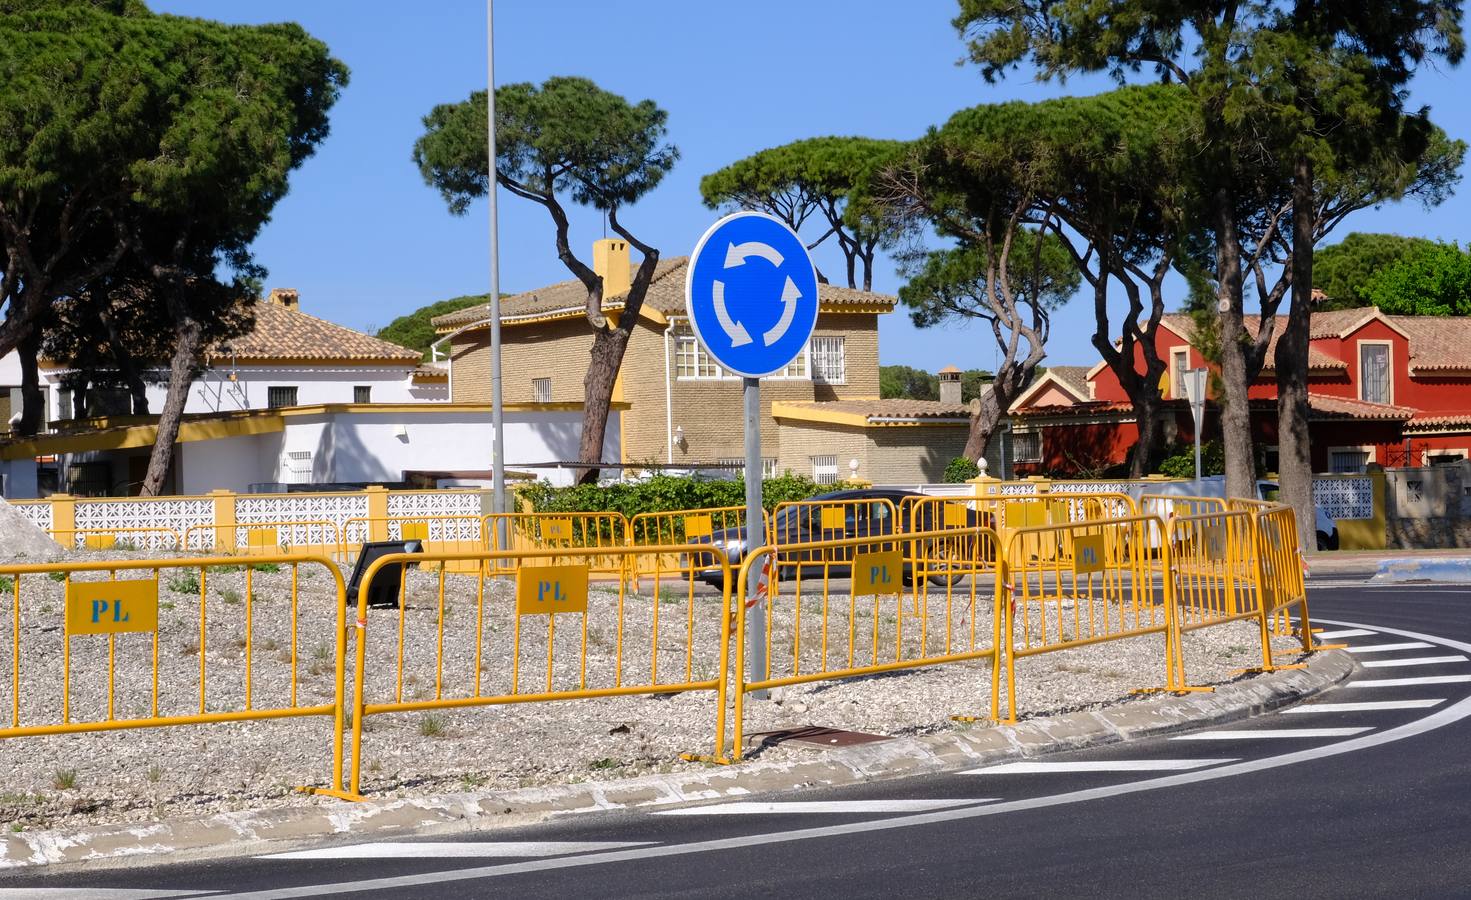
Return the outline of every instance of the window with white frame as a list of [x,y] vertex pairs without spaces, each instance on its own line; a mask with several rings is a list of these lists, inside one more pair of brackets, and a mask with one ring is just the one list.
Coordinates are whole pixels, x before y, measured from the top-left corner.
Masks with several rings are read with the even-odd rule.
[[804,348],[783,370],[772,374],[769,378],[780,379],[802,379],[807,377],[807,352]]
[[290,451],[286,453],[284,477],[284,482],[291,484],[309,484],[312,480],[312,454],[308,451]]
[[537,378],[532,380],[532,400],[536,403],[547,403],[551,402],[551,378]]
[[838,461],[836,455],[820,455],[811,457],[813,480],[818,484],[832,484],[836,482],[838,477]]
[[676,377],[680,379],[717,379],[728,376],[723,369],[711,359],[692,332],[685,330],[676,333],[675,361]]
[[1360,364],[1360,399],[1366,402],[1384,404],[1391,403],[1390,372],[1390,346],[1386,343],[1366,343],[1359,344]]
[[1188,399],[1186,388],[1186,374],[1189,365],[1188,348],[1173,348],[1171,352],[1171,395],[1173,399]]
[[277,408],[294,406],[298,405],[298,388],[294,386],[268,386],[267,393],[268,408]]
[[371,403],[371,385],[360,385],[353,388],[354,396],[354,404],[366,404]]
[[1330,471],[1334,474],[1355,474],[1364,473],[1370,460],[1370,453],[1365,450],[1350,448],[1334,449],[1330,451]]
[[1041,436],[1040,432],[1013,431],[1012,436],[1012,463],[1032,463],[1041,461]]
[[811,376],[814,381],[832,384],[845,384],[845,339],[841,336],[815,336],[810,340],[809,351]]

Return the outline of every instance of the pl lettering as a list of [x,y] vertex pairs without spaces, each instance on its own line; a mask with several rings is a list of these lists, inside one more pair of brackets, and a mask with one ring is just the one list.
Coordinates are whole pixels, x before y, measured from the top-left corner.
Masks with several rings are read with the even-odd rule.
[[121,600],[93,600],[92,605],[92,615],[91,620],[94,624],[103,621],[102,617],[111,609],[112,616],[110,622],[121,623],[129,621],[129,614],[122,611],[121,606]]
[[550,592],[550,600],[555,603],[568,599],[562,592],[562,586],[560,582],[550,581],[538,581],[537,597],[538,603],[546,602]]

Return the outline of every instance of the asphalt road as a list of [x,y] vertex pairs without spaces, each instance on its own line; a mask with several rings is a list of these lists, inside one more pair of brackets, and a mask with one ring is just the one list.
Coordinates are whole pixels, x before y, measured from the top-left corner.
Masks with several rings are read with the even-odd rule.
[[528,828],[387,846],[321,847],[291,858],[246,859],[132,869],[23,874],[0,880],[0,900],[21,897],[121,898],[153,896],[268,897],[352,896],[373,897],[840,897],[1103,896],[1154,897],[1471,897],[1471,587],[1429,586],[1367,587],[1334,575],[1309,590],[1313,618],[1329,633],[1365,630],[1342,638],[1369,667],[1349,683],[1297,708],[1227,726],[1225,735],[1139,742],[1051,757],[1035,771],[991,770],[915,778],[838,790],[811,790],[748,799],[755,809],[721,804],[678,815],[624,812],[580,816]]

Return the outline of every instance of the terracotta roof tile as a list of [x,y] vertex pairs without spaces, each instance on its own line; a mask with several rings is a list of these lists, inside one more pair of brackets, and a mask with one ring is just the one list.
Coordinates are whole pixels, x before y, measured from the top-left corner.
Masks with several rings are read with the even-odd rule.
[[1466,427],[1471,426],[1471,411],[1418,411],[1406,425],[1406,430],[1423,430],[1450,427]]
[[[538,317],[562,310],[581,309],[586,301],[586,291],[581,282],[574,279],[514,295],[501,297],[501,313],[503,321],[526,317]],[[656,266],[654,278],[645,297],[645,306],[666,315],[682,315],[685,311],[685,274],[688,262],[687,256],[660,260]],[[891,307],[898,301],[892,296],[827,284],[819,285],[819,302],[825,307],[881,305]],[[476,323],[488,315],[488,302],[434,318],[431,323],[438,329],[451,329]],[[626,291],[604,298],[603,309],[607,311],[621,309],[626,298]]]
[[964,404],[945,404],[935,401],[900,399],[853,399],[849,400],[797,402],[786,402],[783,406],[805,409],[862,415],[873,418],[968,418],[970,414],[969,406]]
[[[1403,421],[1409,419],[1418,411],[1412,408],[1383,404],[1370,403],[1356,400],[1310,393],[1309,398],[1311,417],[1317,420],[1330,419],[1334,420],[1341,419],[1371,421]],[[1271,405],[1275,408],[1275,402]]]
[[[1324,370],[1347,369],[1346,363],[1320,350],[1309,347],[1309,369],[1314,370]],[[1183,335],[1191,335],[1194,322],[1188,314],[1173,313],[1162,316],[1162,321]],[[1285,325],[1285,318],[1279,315],[1265,357],[1264,371],[1274,371],[1273,362],[1277,343]],[[1255,315],[1244,315],[1243,324],[1248,333],[1255,335],[1258,331],[1260,317]],[[1348,312],[1362,314],[1360,310],[1334,311],[1313,314],[1315,332],[1319,316],[1331,316],[1341,312]]]
[[271,361],[276,360],[295,360],[352,362],[375,361],[415,364],[423,357],[419,352],[330,322],[268,300],[261,300],[254,305],[255,327],[250,333],[230,340],[209,350],[206,358],[214,360],[227,359]]
[[1049,366],[1046,374],[1051,374],[1070,388],[1080,397],[1085,399],[1088,397],[1087,374],[1091,367],[1081,366]]

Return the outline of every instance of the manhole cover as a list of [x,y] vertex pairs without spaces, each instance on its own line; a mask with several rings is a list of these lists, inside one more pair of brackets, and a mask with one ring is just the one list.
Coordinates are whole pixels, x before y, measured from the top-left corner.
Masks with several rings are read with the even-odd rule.
[[747,747],[770,747],[789,743],[812,749],[825,749],[890,740],[889,736],[836,729],[817,726],[805,726],[797,728],[766,732],[758,732],[747,735]]

